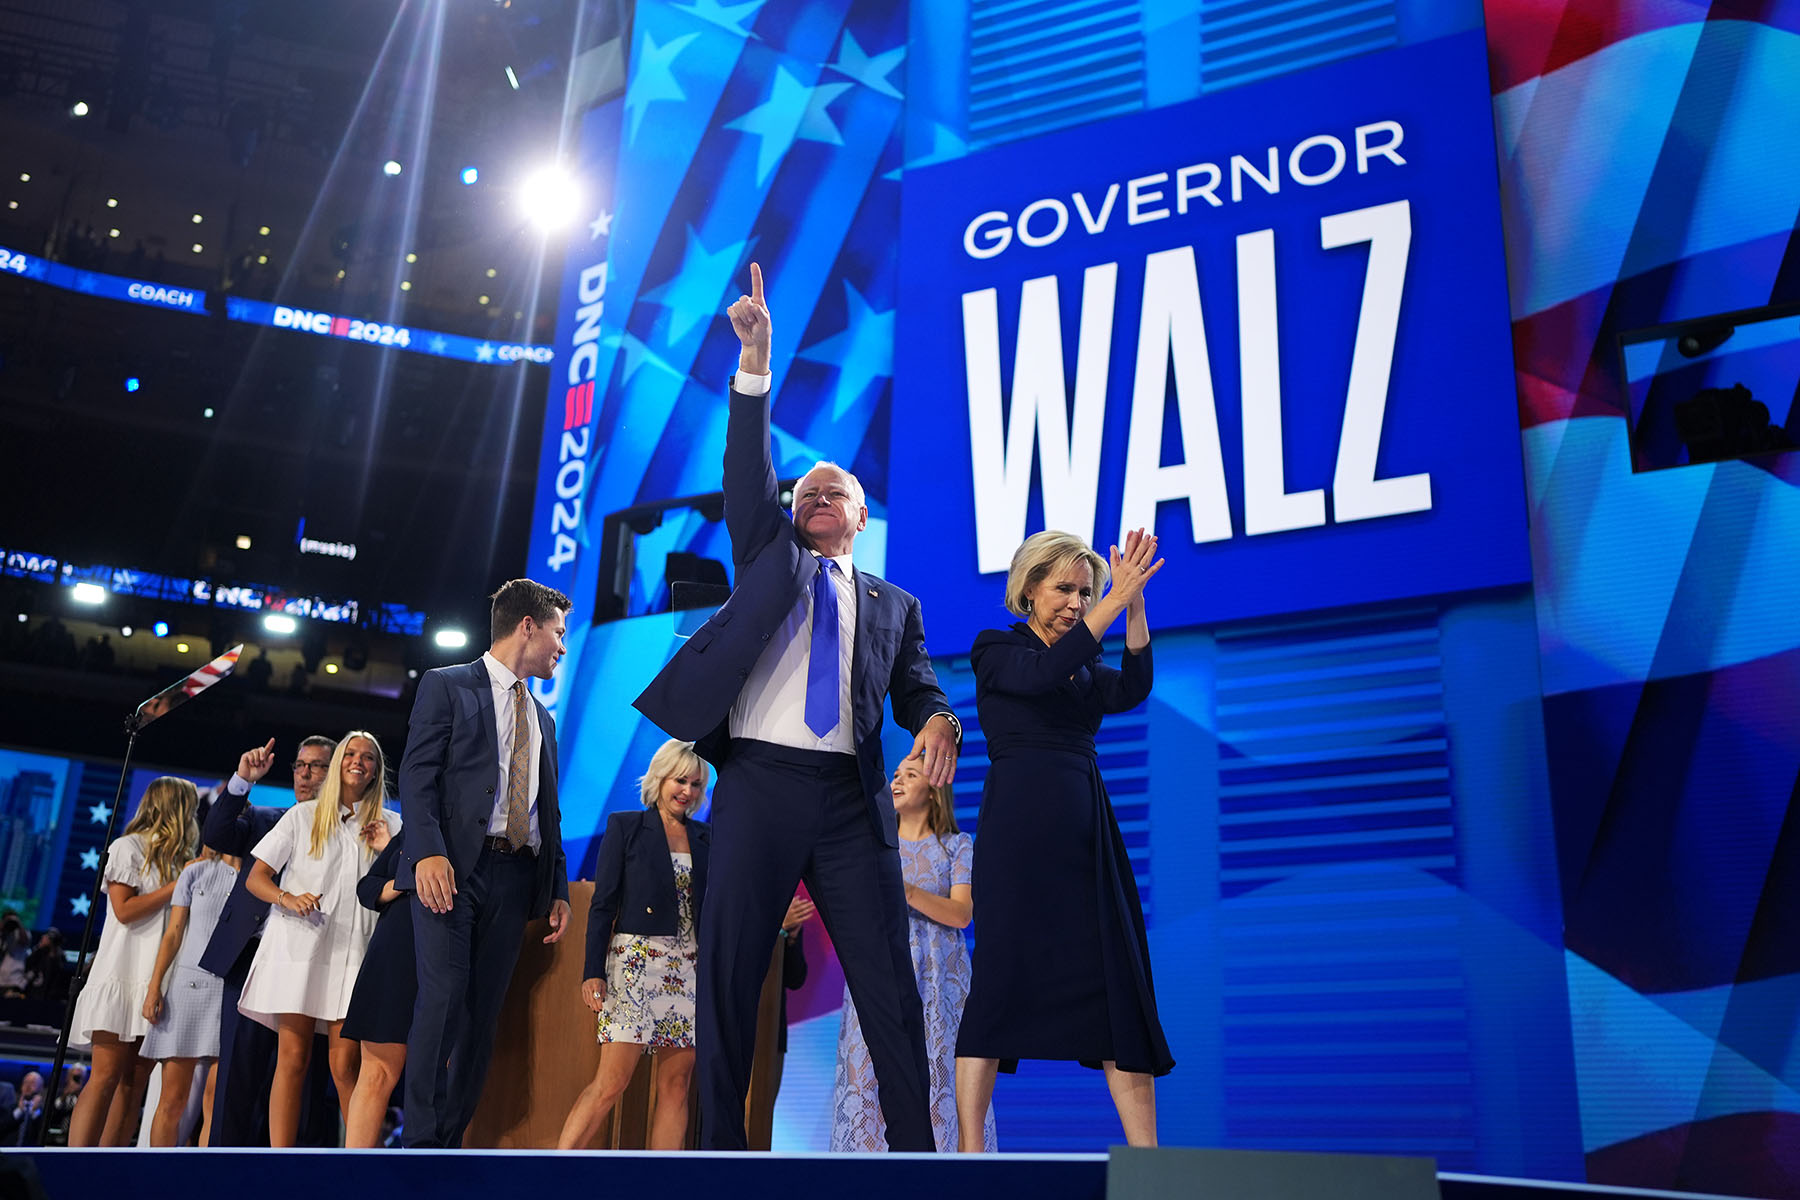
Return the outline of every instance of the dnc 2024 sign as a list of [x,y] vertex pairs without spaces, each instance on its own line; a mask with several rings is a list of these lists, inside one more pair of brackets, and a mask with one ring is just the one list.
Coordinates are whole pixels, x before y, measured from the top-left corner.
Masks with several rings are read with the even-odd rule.
[[1196,624],[1528,581],[1529,561],[1485,46],[1478,30],[906,172],[889,500],[889,574],[922,596],[935,649],[959,651],[978,628],[999,623],[1003,573],[1018,542],[1043,527],[1076,531],[1102,548],[1140,525],[1158,532],[1170,564],[1155,589],[1156,625]]

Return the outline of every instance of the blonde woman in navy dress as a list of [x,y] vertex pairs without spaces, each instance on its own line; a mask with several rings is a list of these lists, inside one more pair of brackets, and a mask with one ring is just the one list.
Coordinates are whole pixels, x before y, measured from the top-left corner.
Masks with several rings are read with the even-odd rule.
[[[400,813],[385,807],[385,763],[378,741],[368,732],[354,731],[339,742],[317,799],[295,804],[254,848],[247,890],[272,906],[240,998],[239,1013],[275,1030],[278,1038],[276,1067],[269,1100],[270,1145],[294,1146],[299,1125],[301,1096],[317,1031],[327,1033],[329,1065],[346,1122],[360,1063],[359,1044],[342,1036],[342,1025],[378,914],[358,903],[357,884],[401,823]],[[273,881],[276,870],[284,873],[280,886]]]
[[[160,1092],[150,1131],[150,1146],[176,1146],[195,1071],[219,1058],[221,1006],[225,981],[198,966],[236,878],[240,863],[204,846],[198,859],[187,866],[178,877],[143,1007],[143,1015],[150,1025],[139,1052],[142,1058],[163,1063]],[[198,1145],[208,1146],[217,1073],[207,1075]]]
[[[988,1105],[1001,1064],[1010,1072],[1021,1059],[1071,1060],[1103,1070],[1129,1145],[1156,1145],[1155,1078],[1174,1068],[1157,1012],[1143,914],[1129,858],[1098,767],[1094,740],[1104,715],[1132,710],[1148,698],[1153,681],[1143,586],[1160,570],[1155,537],[1136,530],[1105,561],[1074,535],[1047,530],[1028,539],[1013,556],[1005,602],[1024,622],[979,634],[971,652],[979,717],[990,761],[980,812],[975,860],[973,981],[958,1037],[956,1073],[961,1149],[982,1150],[980,1115]],[[1121,614],[1126,617],[1126,652],[1119,670],[1101,661],[1100,639]]]
[[586,1148],[627,1086],[642,1054],[654,1054],[656,1103],[647,1141],[651,1150],[682,1150],[689,1121],[688,1093],[694,1066],[698,923],[705,890],[710,846],[710,827],[688,816],[703,800],[709,773],[691,743],[670,739],[656,751],[640,784],[645,812],[612,814],[600,845],[587,933],[582,1001],[597,1014],[601,1054],[594,1078],[578,1097],[560,1133],[558,1149]]
[[166,911],[181,873],[197,843],[197,789],[188,780],[162,776],[149,785],[125,833],[108,848],[106,857],[107,911],[99,945],[75,1007],[70,1046],[92,1048],[92,1071],[70,1118],[68,1145],[74,1147],[121,1146],[131,1130],[151,1065],[139,1055],[139,1042],[150,1029],[142,1011],[164,926]]

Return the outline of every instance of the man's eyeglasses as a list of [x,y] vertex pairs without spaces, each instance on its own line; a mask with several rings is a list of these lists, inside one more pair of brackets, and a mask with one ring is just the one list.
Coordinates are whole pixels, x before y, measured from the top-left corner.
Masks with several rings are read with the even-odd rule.
[[292,765],[293,773],[297,775],[305,774],[309,775],[315,773],[322,774],[326,773],[329,767],[329,762],[312,762],[304,760],[297,760]]

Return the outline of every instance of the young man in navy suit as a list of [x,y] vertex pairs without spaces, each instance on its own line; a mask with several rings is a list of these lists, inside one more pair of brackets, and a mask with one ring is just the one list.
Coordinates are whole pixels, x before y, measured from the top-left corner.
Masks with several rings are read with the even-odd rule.
[[923,1017],[910,956],[895,817],[880,740],[884,700],[891,700],[896,723],[916,735],[914,749],[934,783],[947,786],[954,774],[960,730],[929,663],[918,600],[854,566],[849,552],[868,519],[860,483],[840,466],[820,462],[795,487],[791,519],[780,507],[770,451],[771,324],[759,265],[751,264],[752,291],[727,310],[742,347],[731,391],[724,462],[724,502],[736,573],[732,597],[689,639],[635,703],[642,713],[671,735],[689,741],[719,770],[712,808],[714,833],[709,896],[701,917],[696,1042],[703,1147],[745,1149],[744,1105],[754,1051],[756,1007],[777,931],[802,877],[832,937],[869,1044],[892,1150],[933,1151]]
[[548,944],[560,940],[569,920],[568,887],[561,834],[554,721],[526,688],[525,678],[551,678],[563,652],[568,596],[529,579],[505,583],[491,598],[491,649],[474,663],[428,671],[420,680],[398,783],[406,840],[394,886],[413,893],[418,992],[407,1052],[404,1141],[408,1147],[457,1147],[480,1099],[499,1016],[528,918],[549,917]]
[[[250,852],[278,821],[286,809],[248,804],[250,790],[274,767],[274,739],[265,745],[242,753],[236,772],[207,809],[201,842],[222,854],[245,859],[199,964],[224,980],[219,1061],[216,1065],[214,1115],[209,1141],[212,1146],[268,1146],[269,1140],[267,1107],[277,1052],[275,1031],[239,1015],[238,1002],[270,905],[247,892]],[[315,1053],[308,1075],[299,1144],[305,1146],[335,1146],[337,1113],[325,1090],[329,1074]],[[317,799],[337,743],[325,735],[312,735],[301,742],[291,771],[295,803]]]

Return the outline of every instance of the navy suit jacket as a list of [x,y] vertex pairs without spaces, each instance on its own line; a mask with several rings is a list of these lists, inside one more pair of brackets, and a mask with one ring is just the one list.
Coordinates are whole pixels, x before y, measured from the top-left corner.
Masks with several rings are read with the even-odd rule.
[[[746,396],[732,388],[723,471],[724,513],[735,563],[735,587],[729,599],[680,648],[634,704],[646,717],[672,736],[694,742],[700,755],[718,767],[729,756],[729,713],[760,655],[818,571],[816,560],[781,507],[771,458],[768,396]],[[905,591],[865,571],[852,572],[857,603],[851,689],[856,758],[873,820],[887,845],[899,844],[880,738],[884,700],[891,700],[896,723],[915,735],[934,714],[951,710],[936,680],[925,645],[920,603]]]
[[[613,933],[672,936],[678,932],[679,908],[670,851],[661,816],[654,808],[640,812],[614,812],[609,818],[599,847],[594,890],[587,930],[584,979],[604,978],[606,953]],[[692,919],[697,927],[705,891],[710,851],[710,826],[691,819],[686,823],[692,862]]]
[[[252,940],[260,936],[270,905],[247,892],[250,871],[247,861],[239,871],[199,964],[205,970],[222,978],[229,974]],[[221,853],[247,859],[255,845],[272,830],[286,809],[248,804],[248,794],[237,797],[224,788],[210,805],[201,834],[202,843]]]
[[[414,870],[419,858],[447,856],[456,875],[464,878],[474,870],[496,802],[499,756],[491,679],[482,660],[469,664],[431,670],[422,675],[409,722],[409,734],[398,781],[405,839],[394,881],[396,888],[407,892],[416,889]],[[536,810],[540,836],[536,884],[530,916],[546,916],[553,899],[567,900],[568,890],[558,802],[557,753],[553,720],[534,696],[532,700],[543,736]]]

